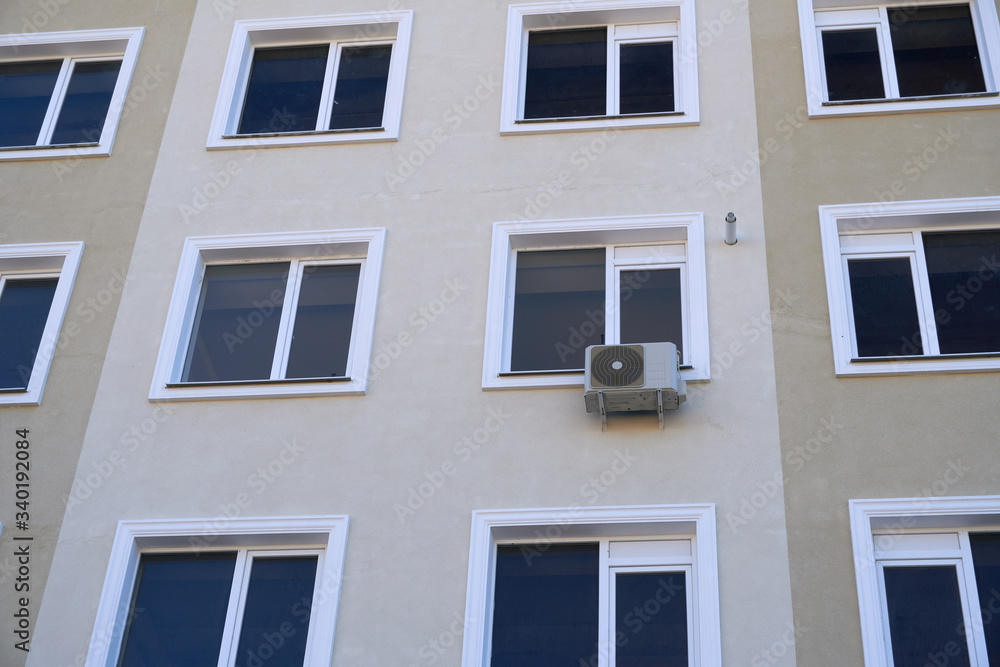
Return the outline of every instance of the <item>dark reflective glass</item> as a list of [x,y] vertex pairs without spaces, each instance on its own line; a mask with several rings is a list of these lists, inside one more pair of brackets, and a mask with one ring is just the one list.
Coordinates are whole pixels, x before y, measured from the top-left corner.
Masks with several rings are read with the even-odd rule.
[[914,566],[910,567],[884,567],[884,578],[894,667],[926,667],[932,656],[943,656],[949,667],[969,667],[969,658],[964,629],[957,575],[955,566]]
[[54,145],[99,142],[121,66],[121,60],[111,62],[87,62],[75,64],[50,143]]
[[622,344],[657,342],[673,342],[683,358],[683,337],[680,269],[668,269],[620,271],[620,335]]
[[36,145],[40,131],[62,63],[61,59],[54,61],[0,64],[0,146],[4,147]]
[[859,357],[914,355],[922,354],[923,350],[910,264],[907,258],[852,260],[848,262],[850,287]]
[[238,134],[316,131],[320,103],[325,75],[329,45],[319,45],[255,49],[243,111]]
[[266,379],[270,378],[289,267],[289,263],[263,263],[259,264],[219,265],[206,267],[183,382],[193,382]]
[[532,545],[498,546],[495,580],[491,667],[573,667],[596,664],[598,634],[599,554],[597,544],[556,544]]
[[890,33],[900,95],[904,97],[984,92],[986,88],[969,5],[943,5],[945,6],[898,7],[889,10]]
[[303,667],[308,629],[315,580],[317,560],[316,556],[281,558],[254,558],[252,565],[238,644],[236,667]]
[[932,301],[934,307],[941,353],[1000,352],[1000,280],[997,276],[1000,271],[1000,230],[938,233],[924,233],[923,240]]
[[1000,533],[972,533],[970,537],[970,541],[987,651],[990,664],[1000,666]]
[[118,665],[122,667],[215,667],[218,663],[236,560],[236,553],[203,553],[199,555],[143,555],[140,560],[136,588],[130,609]]
[[688,667],[686,580],[684,572],[615,574],[616,667]]
[[673,43],[668,41],[656,43],[622,44],[620,50],[619,110],[621,114],[632,114],[674,111]]
[[529,33],[525,91],[524,118],[529,119],[589,116],[602,116],[607,114],[606,95],[607,69],[607,28],[595,28],[533,32]]
[[293,334],[285,378],[330,377],[342,377],[346,375],[352,327],[360,273],[360,265],[313,266],[305,268],[297,304]]
[[31,373],[59,279],[41,279],[7,280],[0,295],[0,388],[27,388]]
[[382,126],[383,114],[391,55],[391,45],[381,46],[349,47],[342,49],[335,87],[330,129],[377,128]]
[[586,346],[604,343],[605,273],[605,248],[593,249],[519,252],[517,256],[511,353],[511,371],[583,369]]
[[822,31],[822,41],[828,96],[830,101],[880,99],[885,97],[885,92],[876,29]]

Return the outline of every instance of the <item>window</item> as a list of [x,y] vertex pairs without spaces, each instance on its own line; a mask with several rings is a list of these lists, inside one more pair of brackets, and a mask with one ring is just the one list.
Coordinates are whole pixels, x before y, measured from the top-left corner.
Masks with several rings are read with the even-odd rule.
[[700,214],[624,218],[495,223],[494,228],[483,387],[582,386],[586,346],[597,344],[674,342],[681,354],[684,380],[707,380],[709,376],[708,337],[703,222]]
[[1000,28],[993,2],[954,3],[918,2],[911,4],[853,7],[848,2],[799,0],[810,115],[842,115],[998,105],[996,74],[1000,58]]
[[155,399],[364,393],[374,325],[374,314],[385,230],[368,230],[190,238],[186,242],[150,397]]
[[698,103],[694,3],[689,0],[655,1],[587,0],[574,3],[568,12],[566,3],[552,2],[509,6],[505,70],[502,133],[567,131],[596,128],[698,124]]
[[244,21],[236,23],[207,147],[211,148],[275,146],[394,140],[398,135],[412,19],[411,11]]
[[0,118],[4,119],[0,132],[0,160],[50,158],[72,156],[109,155],[136,61],[144,29],[104,30],[0,36]]
[[38,405],[55,349],[82,253],[83,243],[29,244],[0,246],[0,405]]
[[843,375],[919,372],[952,372],[964,370],[992,370],[1000,368],[1000,211],[1000,198],[970,199],[820,207],[822,231],[837,373]]
[[922,498],[892,500],[851,500],[851,518],[866,667],[922,667],[927,664],[983,667],[1000,663],[1000,497]]
[[348,516],[180,521],[121,521],[117,531],[86,663],[87,667],[151,667],[184,664],[204,664],[248,667],[261,664],[304,665],[328,665],[331,661],[337,608],[347,536]]
[[645,664],[697,666],[721,664],[714,505],[476,511],[473,516],[463,667],[495,667],[549,665],[602,665],[622,667]]

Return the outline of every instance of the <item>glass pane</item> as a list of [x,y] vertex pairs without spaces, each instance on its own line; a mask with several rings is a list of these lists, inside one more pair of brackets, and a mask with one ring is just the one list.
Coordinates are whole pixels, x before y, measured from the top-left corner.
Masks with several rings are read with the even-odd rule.
[[1000,248],[1000,230],[940,233],[927,233],[923,235],[925,254],[941,352],[946,353],[1000,352],[1000,279],[997,275],[1000,269],[997,259]]
[[342,377],[346,375],[351,336],[361,265],[316,266],[307,267],[304,271],[297,305],[286,378],[329,377]]
[[657,342],[673,342],[683,359],[683,337],[680,268],[669,269],[620,271],[620,331],[622,344]]
[[391,55],[391,45],[352,47],[342,49],[334,95],[330,129],[369,128],[378,128],[382,126],[383,113]]
[[991,665],[1000,665],[1000,533],[984,533],[982,534],[970,534],[970,541],[988,656]]
[[896,7],[889,12],[890,32],[899,88],[901,97],[982,92],[986,90],[969,4],[921,7]]
[[615,578],[616,667],[688,667],[686,576],[683,572],[617,574]]
[[915,566],[911,567],[884,567],[884,578],[894,667],[926,667],[930,656],[942,656],[950,667],[969,667],[968,649],[966,644],[956,568],[952,566]]
[[659,43],[621,44],[620,52],[619,110],[621,114],[631,114],[675,111],[674,94],[673,43],[668,41]]
[[121,60],[112,62],[98,62],[76,63],[69,84],[50,143],[54,145],[65,144],[99,142],[121,65]]
[[270,379],[289,266],[288,262],[257,264],[207,266],[186,365],[187,370],[181,381],[188,382]]
[[325,75],[329,44],[320,45],[255,49],[241,122],[238,130],[239,134],[315,131]]
[[236,667],[257,667],[264,664],[270,667],[303,667],[316,572],[317,556],[283,558],[255,558],[252,565],[237,652]]
[[499,546],[497,552],[491,667],[578,667],[596,663],[598,627],[599,561],[598,545],[594,544],[532,545]]
[[0,295],[0,388],[27,388],[33,366],[58,282],[57,278],[43,279],[10,280],[6,282]]
[[236,560],[236,553],[203,553],[199,555],[142,555],[139,566],[136,589],[131,606],[118,665],[122,667],[215,667],[218,662]]
[[848,262],[850,287],[859,357],[869,357],[911,355],[923,354],[910,262],[907,258],[852,260]]
[[4,119],[0,126],[0,146],[7,147],[36,145],[38,137],[54,88],[62,64],[61,60],[40,62],[0,64],[0,119]]
[[602,116],[607,114],[606,95],[607,67],[607,28],[600,28],[531,32],[529,38],[526,78],[524,115],[525,119],[589,116]]
[[822,32],[822,40],[828,95],[830,101],[881,99],[885,97],[885,93],[876,30],[873,28],[856,30],[826,31]]
[[519,252],[517,256],[511,358],[511,371],[542,370],[571,370],[584,368],[585,349],[588,345],[604,343],[605,295],[605,249]]

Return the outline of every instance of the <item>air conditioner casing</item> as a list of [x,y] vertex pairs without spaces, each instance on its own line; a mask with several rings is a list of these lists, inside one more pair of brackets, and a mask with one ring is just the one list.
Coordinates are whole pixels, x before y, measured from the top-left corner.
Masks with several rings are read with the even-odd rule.
[[600,400],[603,394],[604,412],[612,412],[678,409],[679,403],[686,401],[686,384],[680,375],[679,358],[675,344],[666,342],[625,345],[596,345],[587,347],[585,362],[585,400],[587,413],[601,411]]

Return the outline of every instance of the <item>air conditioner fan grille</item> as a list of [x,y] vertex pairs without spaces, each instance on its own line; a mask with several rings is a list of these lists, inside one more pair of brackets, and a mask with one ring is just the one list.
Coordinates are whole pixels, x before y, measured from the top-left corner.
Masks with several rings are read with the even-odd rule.
[[644,385],[644,349],[642,345],[615,345],[593,350],[591,361],[591,385],[607,387],[640,387]]

